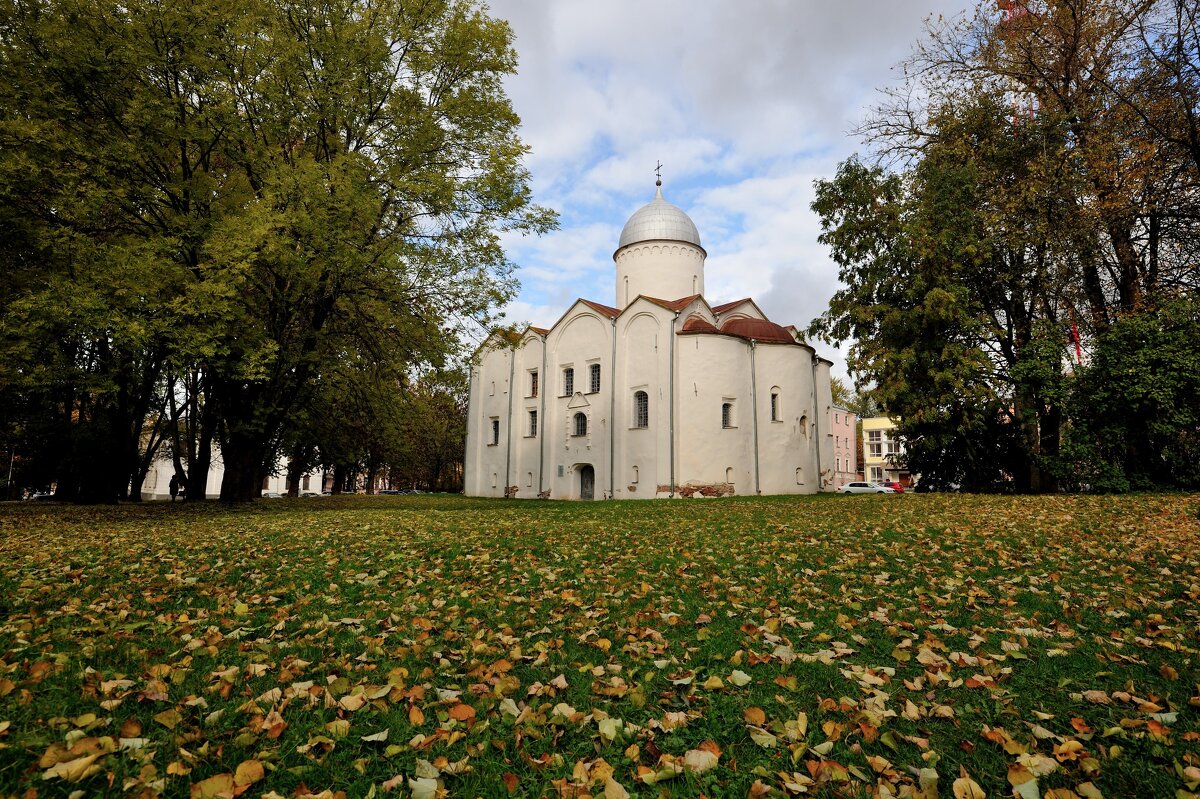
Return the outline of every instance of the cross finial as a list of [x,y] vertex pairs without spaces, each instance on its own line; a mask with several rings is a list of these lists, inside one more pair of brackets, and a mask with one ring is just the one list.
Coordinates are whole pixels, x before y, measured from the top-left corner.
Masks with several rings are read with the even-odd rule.
[[662,165],[661,161],[656,159],[656,166],[655,170],[656,178],[656,186],[661,187],[662,183],[661,178],[661,171]]

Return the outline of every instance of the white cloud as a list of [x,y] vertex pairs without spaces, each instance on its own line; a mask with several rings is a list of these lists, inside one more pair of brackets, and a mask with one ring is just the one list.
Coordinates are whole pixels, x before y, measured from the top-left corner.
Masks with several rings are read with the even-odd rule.
[[505,83],[523,123],[536,199],[561,211],[562,229],[539,240],[506,240],[524,286],[512,313],[528,313],[533,324],[551,324],[576,296],[612,303],[613,269],[611,255],[625,219],[653,196],[653,166],[657,159],[664,161],[664,194],[693,217],[709,255],[705,289],[714,302],[752,294],[773,318],[802,327],[824,310],[837,285],[836,268],[816,240],[820,225],[810,208],[813,179],[832,175],[837,163],[859,147],[848,135],[874,100],[874,89],[893,82],[891,67],[909,53],[929,14],[954,14],[968,7],[966,0],[926,0],[923,5],[854,0],[823,4],[778,0],[739,4],[715,0],[605,0],[599,3],[552,0],[491,0],[492,14],[509,20],[515,32],[521,71]]

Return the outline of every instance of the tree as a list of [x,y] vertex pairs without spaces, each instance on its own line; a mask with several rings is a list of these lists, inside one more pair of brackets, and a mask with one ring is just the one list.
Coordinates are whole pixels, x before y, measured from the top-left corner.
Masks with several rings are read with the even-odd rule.
[[[927,477],[978,487],[1052,490],[1072,473],[1060,451],[1071,414],[1080,412],[1075,389],[1087,368],[1076,355],[1076,344],[1091,350],[1098,368],[1111,331],[1197,288],[1195,229],[1199,179],[1187,142],[1195,129],[1196,63],[1195,10],[1166,0],[1048,0],[1013,4],[1001,18],[985,3],[974,17],[936,24],[904,67],[911,81],[887,100],[862,129],[880,157],[899,167],[894,173],[853,160],[842,165],[835,180],[819,182],[816,209],[846,285],[811,331],[837,341],[857,337],[850,364],[860,379],[877,384],[873,394],[901,424],[911,468]],[[1149,442],[1132,434],[1124,438],[1135,451]],[[1145,463],[1150,451],[1129,453],[1132,461]]]
[[[31,356],[20,362],[27,388],[51,396],[66,440],[57,479],[82,500],[115,499],[143,461],[146,423],[164,423],[190,484],[205,485],[211,442],[218,441],[225,468],[223,500],[251,499],[283,441],[294,438],[300,410],[316,399],[321,374],[347,352],[371,359],[397,379],[415,364],[440,363],[455,350],[462,327],[479,323],[515,289],[498,237],[499,230],[541,231],[554,223],[552,214],[531,204],[515,116],[500,82],[516,66],[509,29],[462,0],[313,3],[222,0],[215,5],[7,0],[0,12],[3,48],[0,58],[0,179],[3,213],[29,230],[18,269],[3,279],[16,309],[0,332],[21,352],[59,352],[50,368],[36,369]],[[120,452],[124,471],[102,468],[111,452]],[[153,412],[163,398],[170,412]]]

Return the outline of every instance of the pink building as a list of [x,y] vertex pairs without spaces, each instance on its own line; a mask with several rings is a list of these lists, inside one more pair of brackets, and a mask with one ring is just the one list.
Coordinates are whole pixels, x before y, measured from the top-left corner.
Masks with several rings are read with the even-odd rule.
[[833,447],[834,459],[832,475],[832,484],[839,487],[845,483],[859,479],[856,458],[856,414],[834,405],[831,409],[830,432],[833,438]]

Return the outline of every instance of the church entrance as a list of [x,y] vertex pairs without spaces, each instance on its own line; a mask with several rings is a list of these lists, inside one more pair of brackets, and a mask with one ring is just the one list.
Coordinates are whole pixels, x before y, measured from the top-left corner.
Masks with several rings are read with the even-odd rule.
[[579,468],[580,482],[580,487],[579,496],[581,500],[590,500],[594,499],[594,491],[595,475],[593,466],[589,464],[584,464]]

